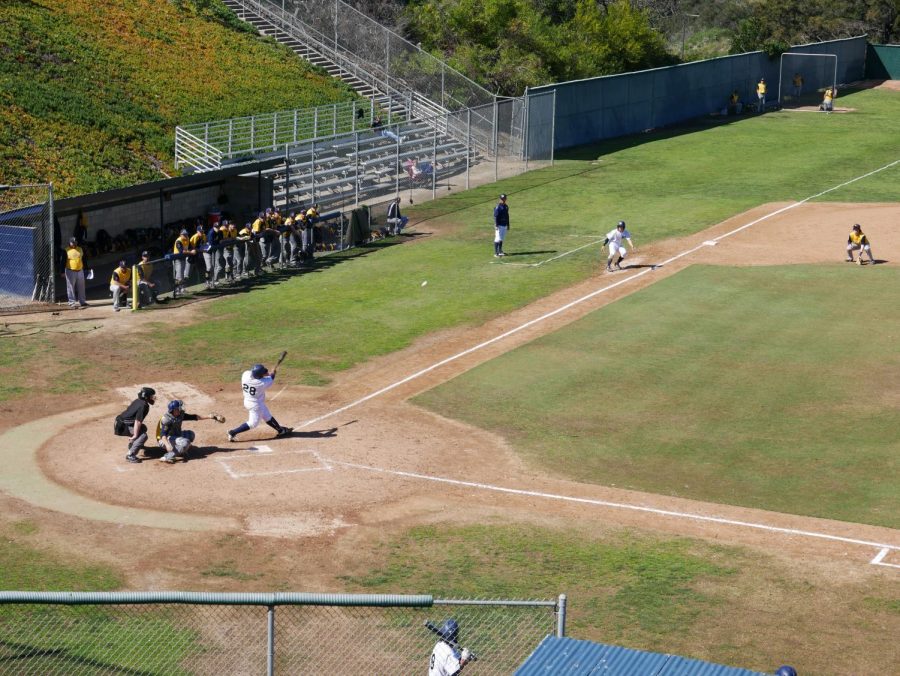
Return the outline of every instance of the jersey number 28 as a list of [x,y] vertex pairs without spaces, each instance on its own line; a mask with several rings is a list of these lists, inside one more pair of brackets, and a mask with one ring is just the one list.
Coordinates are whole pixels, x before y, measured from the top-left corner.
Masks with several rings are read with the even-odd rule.
[[256,388],[247,384],[243,384],[243,391],[247,393],[251,396],[255,396],[256,394]]

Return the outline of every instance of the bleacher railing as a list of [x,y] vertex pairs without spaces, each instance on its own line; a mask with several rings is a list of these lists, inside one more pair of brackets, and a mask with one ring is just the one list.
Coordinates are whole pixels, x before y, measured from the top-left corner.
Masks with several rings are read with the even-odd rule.
[[0,592],[0,661],[17,674],[124,673],[133,674],[373,674],[384,673],[410,674],[427,672],[430,653],[440,638],[426,623],[439,627],[450,617],[459,623],[458,641],[478,657],[470,668],[473,674],[511,674],[546,636],[565,636],[566,596],[551,600],[475,600],[435,599],[431,596],[275,593],[113,592]]
[[[403,107],[407,118],[435,118],[444,113],[487,105],[495,98],[490,92],[436,58],[340,0],[280,0],[231,0],[230,4],[238,7],[238,16],[243,19],[242,11],[251,12],[320,54],[345,72],[381,94],[379,102],[389,111]],[[477,135],[472,140],[480,150],[486,151],[482,138]],[[439,131],[453,134],[456,130],[448,128]]]

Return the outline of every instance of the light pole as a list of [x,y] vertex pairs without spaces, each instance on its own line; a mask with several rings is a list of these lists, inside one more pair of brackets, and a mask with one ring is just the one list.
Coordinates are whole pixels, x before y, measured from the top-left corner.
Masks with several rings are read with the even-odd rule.
[[695,18],[699,18],[701,15],[697,14],[682,13],[682,30],[681,53],[681,60],[684,61],[685,51],[685,43],[686,23],[685,19],[688,17]]

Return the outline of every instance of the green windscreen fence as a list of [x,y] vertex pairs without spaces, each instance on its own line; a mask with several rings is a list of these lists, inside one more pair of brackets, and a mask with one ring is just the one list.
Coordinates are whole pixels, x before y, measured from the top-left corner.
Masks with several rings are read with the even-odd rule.
[[881,45],[869,44],[867,50],[865,75],[867,79],[900,79],[900,45]]
[[[729,95],[736,90],[744,103],[756,103],[756,85],[760,78],[766,78],[769,94],[766,101],[771,105],[778,101],[780,61],[761,52],[753,52],[649,70],[546,85],[529,89],[529,138],[550,138],[548,119],[554,118],[553,147],[561,149],[673,125],[718,111],[726,106]],[[838,84],[856,81],[864,78],[866,59],[866,37],[859,37],[791,47],[792,54],[828,54],[837,56],[837,74],[827,80],[836,79]],[[553,104],[555,116],[542,110]],[[545,95],[550,92],[555,92],[553,99]],[[540,103],[532,98],[542,96]]]

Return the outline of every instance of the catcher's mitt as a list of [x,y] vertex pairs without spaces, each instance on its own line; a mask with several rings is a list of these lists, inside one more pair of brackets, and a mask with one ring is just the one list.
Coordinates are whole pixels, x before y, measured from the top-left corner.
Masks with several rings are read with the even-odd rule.
[[221,414],[213,413],[210,417],[219,423],[225,423],[226,421],[225,417]]

